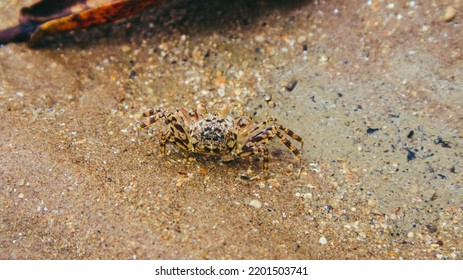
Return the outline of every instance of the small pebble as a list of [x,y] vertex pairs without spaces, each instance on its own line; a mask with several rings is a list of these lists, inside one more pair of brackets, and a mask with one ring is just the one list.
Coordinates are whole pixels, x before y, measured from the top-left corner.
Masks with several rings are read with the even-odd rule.
[[126,45],[122,45],[124,46],[121,46],[121,50],[126,53],[127,51],[128,53],[131,49],[130,46]]
[[320,55],[319,62],[320,64],[324,64],[325,63],[329,60],[328,56],[324,55],[322,55],[321,57]]
[[320,237],[319,242],[321,243],[319,244],[326,245],[327,243],[327,239],[324,237]]
[[443,19],[445,20],[443,21],[449,22],[453,20],[456,17],[457,11],[453,6],[448,6],[445,10]]
[[291,92],[296,86],[298,82],[297,80],[293,80],[289,82],[285,87],[287,91]]
[[437,227],[431,224],[427,224],[426,227],[429,233],[435,233],[437,231]]
[[423,191],[422,192],[422,199],[425,201],[432,201],[434,196],[435,196],[436,192],[436,190],[432,189],[427,189]]
[[259,35],[255,36],[254,40],[257,42],[261,43],[264,42],[265,38],[263,35]]
[[259,200],[255,199],[253,201],[252,199],[249,203],[249,205],[255,207],[255,208],[260,209],[262,207],[262,203]]
[[25,184],[25,180],[26,179],[22,178],[16,182],[16,185],[19,186],[24,186]]

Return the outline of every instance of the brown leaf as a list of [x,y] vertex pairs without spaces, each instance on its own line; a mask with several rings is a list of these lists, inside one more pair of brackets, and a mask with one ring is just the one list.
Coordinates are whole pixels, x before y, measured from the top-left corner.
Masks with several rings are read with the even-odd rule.
[[118,1],[110,0],[42,0],[29,7],[22,8],[20,14],[19,21],[19,25],[8,28],[0,31],[0,44],[5,44],[10,42],[25,41],[29,40],[29,45],[32,46],[46,36],[59,33],[63,33],[75,30],[126,18],[139,13],[150,6],[163,2],[163,0],[120,0]]

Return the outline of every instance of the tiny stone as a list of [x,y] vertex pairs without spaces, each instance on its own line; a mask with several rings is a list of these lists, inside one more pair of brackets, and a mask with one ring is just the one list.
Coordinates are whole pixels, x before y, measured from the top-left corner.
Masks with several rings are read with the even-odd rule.
[[322,63],[326,63],[329,59],[328,56],[324,55],[322,55],[319,59],[319,63],[324,64]]
[[127,45],[123,45],[122,47],[121,45],[121,50],[124,52],[129,52],[131,48],[129,48],[131,47]]
[[298,43],[302,43],[306,41],[306,36],[302,35],[298,37],[297,40]]
[[24,186],[25,184],[25,179],[23,178],[19,180],[16,182],[17,187],[18,186]]
[[445,20],[443,21],[449,22],[453,20],[456,17],[457,11],[453,6],[448,6],[445,10],[443,19]]
[[258,35],[254,37],[255,41],[260,43],[264,42],[265,38],[263,35]]
[[321,237],[319,240],[320,244],[325,245],[327,244],[327,239],[325,237]]
[[288,164],[287,168],[286,168],[288,172],[291,172],[295,169],[294,168],[293,164]]
[[436,193],[437,192],[433,189],[428,189],[424,191],[423,190],[422,196],[423,200],[427,201],[431,201],[433,197]]
[[258,209],[260,209],[262,207],[262,203],[259,200],[255,199],[253,200],[251,200],[249,204],[249,205],[254,207]]
[[408,238],[413,238],[414,237],[414,233],[413,232],[409,232],[407,235]]
[[427,224],[426,227],[429,233],[435,233],[437,231],[437,227],[431,224]]
[[305,197],[303,198],[312,199],[313,196],[312,193],[306,193],[303,195]]
[[289,82],[285,87],[287,91],[291,92],[296,86],[298,82],[297,80],[293,80]]

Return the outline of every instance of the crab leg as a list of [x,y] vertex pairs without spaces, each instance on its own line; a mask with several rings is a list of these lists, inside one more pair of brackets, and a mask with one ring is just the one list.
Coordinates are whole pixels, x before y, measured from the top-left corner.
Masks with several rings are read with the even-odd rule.
[[175,139],[173,139],[173,136],[171,132],[169,131],[165,132],[161,132],[160,135],[160,150],[162,155],[165,155],[165,151],[166,143],[167,141],[171,142],[175,142]]
[[268,119],[255,126],[249,133],[252,133],[258,130],[262,127],[268,124],[269,123],[273,123],[277,121],[277,119],[275,118],[268,118]]
[[283,131],[289,136],[300,143],[301,143],[301,149],[299,150],[279,131],[276,132],[277,135],[281,140],[296,156],[300,158],[302,157],[301,153],[303,149],[303,140],[301,137],[291,130],[279,124],[278,129],[279,129]]
[[301,151],[298,150],[280,131],[277,131],[276,134],[285,145],[290,149],[292,153],[298,157],[299,159],[300,170],[302,170],[302,155],[301,153],[303,145],[302,138],[301,141]]
[[[277,136],[283,143],[293,154],[299,158],[300,167],[302,170],[302,156],[301,152],[303,148],[303,139],[293,131],[281,125],[274,125],[269,127],[261,132],[251,137],[248,143],[249,147],[242,152],[238,154],[238,156],[245,157],[254,154],[262,152],[264,155],[264,171],[268,171],[268,150],[263,146],[270,140]],[[301,143],[301,150],[298,150],[285,136],[282,131],[295,140]],[[262,123],[257,127],[259,127],[269,122],[275,121],[277,119],[271,118]],[[257,129],[253,129],[254,132]]]
[[142,116],[143,118],[149,117],[149,119],[139,124],[139,128],[142,129],[143,129],[154,123],[160,119],[161,118],[165,118],[166,116],[166,111],[165,111],[161,109],[153,110],[155,109],[149,109],[148,111],[143,113]]
[[267,148],[263,146],[259,145],[261,146],[254,146],[249,149],[238,154],[238,156],[242,157],[246,157],[262,153],[263,155],[263,168],[264,172],[267,172],[268,171],[269,161],[269,152]]

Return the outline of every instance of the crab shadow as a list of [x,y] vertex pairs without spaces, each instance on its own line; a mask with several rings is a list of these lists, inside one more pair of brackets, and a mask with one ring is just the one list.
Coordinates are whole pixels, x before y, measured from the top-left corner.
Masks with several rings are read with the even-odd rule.
[[[190,153],[180,150],[175,147],[167,148],[167,155],[163,156],[162,160],[171,162],[176,165],[179,174],[192,174],[196,173],[217,178],[222,177],[234,177],[246,181],[254,180],[252,178],[265,179],[270,179],[275,175],[274,171],[281,169],[280,165],[289,166],[293,166],[297,163],[293,161],[294,159],[291,154],[277,148],[271,152],[270,159],[270,166],[267,172],[263,172],[263,158],[259,155],[255,155],[248,157],[234,157],[233,159],[223,160],[220,156]],[[151,156],[158,156],[156,152],[152,152]]]

